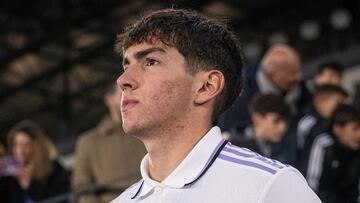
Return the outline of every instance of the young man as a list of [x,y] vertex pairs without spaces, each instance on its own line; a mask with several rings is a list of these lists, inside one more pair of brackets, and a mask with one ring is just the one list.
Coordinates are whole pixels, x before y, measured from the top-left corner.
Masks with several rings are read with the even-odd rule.
[[310,151],[312,144],[316,137],[318,135],[324,132],[328,129],[329,120],[333,112],[337,105],[344,102],[347,97],[347,92],[342,88],[338,86],[329,84],[327,85],[323,85],[318,87],[314,95],[313,101],[306,114],[300,118],[297,124],[296,130],[297,152],[297,165],[301,172],[305,175],[306,173],[306,164],[308,160]]
[[214,119],[229,106],[241,92],[242,84],[242,60],[235,37],[229,29],[220,23],[205,17],[196,12],[183,10],[167,9],[151,13],[131,26],[118,38],[116,46],[123,55],[124,72],[120,75],[117,81],[123,91],[121,108],[124,132],[135,136],[145,144],[148,154],[143,158],[140,169],[143,179],[131,187],[113,201],[113,203],[124,202],[320,202],[317,197],[308,186],[305,180],[297,170],[291,167],[258,155],[250,151],[231,145],[222,139],[220,129],[212,126]]
[[330,124],[329,131],[317,136],[312,146],[308,164],[306,177],[309,182],[309,185],[316,191],[323,202],[344,202],[355,203],[357,202],[360,173],[360,113],[355,107],[348,105],[340,105],[334,112]]
[[248,126],[244,129],[231,129],[229,132],[229,140],[232,144],[250,149],[264,156],[274,158],[272,155],[272,148],[274,144],[280,142],[287,128],[287,124],[286,120],[290,113],[289,108],[281,96],[276,95],[272,94],[257,94],[251,99],[249,107],[251,115],[252,124]]

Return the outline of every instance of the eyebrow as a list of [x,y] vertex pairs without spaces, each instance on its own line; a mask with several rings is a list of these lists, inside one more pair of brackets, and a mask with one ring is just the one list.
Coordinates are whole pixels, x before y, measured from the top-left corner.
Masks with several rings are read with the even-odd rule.
[[[157,47],[152,47],[150,48],[136,52],[135,54],[134,52],[134,58],[138,61],[144,58],[145,57],[149,54],[154,52],[158,52],[165,53],[165,50],[161,48]],[[130,63],[128,59],[128,58],[125,57],[123,60],[123,66],[128,65]]]

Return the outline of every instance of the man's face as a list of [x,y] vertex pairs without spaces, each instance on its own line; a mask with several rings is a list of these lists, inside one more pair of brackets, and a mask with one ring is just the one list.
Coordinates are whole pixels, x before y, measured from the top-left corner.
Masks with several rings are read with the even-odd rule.
[[337,72],[331,69],[324,69],[322,72],[314,77],[314,81],[316,86],[324,85],[327,84],[340,85],[341,83],[341,75]]
[[166,130],[176,128],[182,129],[187,111],[189,112],[193,103],[193,92],[192,87],[194,78],[186,69],[186,61],[176,48],[166,46],[159,42],[154,44],[142,43],[133,45],[124,51],[124,73],[119,76],[117,82],[122,90],[122,95],[121,106],[123,126],[125,132],[136,136],[151,132],[153,130]]
[[272,82],[282,91],[286,91],[284,92],[290,91],[295,88],[298,83],[302,80],[302,73],[300,69],[300,62],[298,58],[293,57],[275,64],[270,64],[273,66],[277,66],[270,69],[273,69],[269,73],[269,77]]
[[276,113],[271,112],[264,115],[262,115],[258,114],[256,119],[254,121],[255,128],[258,128],[258,131],[263,139],[273,142],[279,142],[282,138],[287,128],[286,123],[287,122]]
[[331,116],[336,107],[340,104],[345,102],[346,98],[346,97],[341,94],[333,94],[326,97],[325,98],[324,96],[323,101],[319,106],[320,109],[318,110],[321,115],[322,116],[327,119],[329,119]]
[[342,144],[348,147],[353,150],[359,150],[360,148],[360,123],[356,122],[349,122],[343,126],[337,125],[335,125],[335,133],[336,135],[339,139]]

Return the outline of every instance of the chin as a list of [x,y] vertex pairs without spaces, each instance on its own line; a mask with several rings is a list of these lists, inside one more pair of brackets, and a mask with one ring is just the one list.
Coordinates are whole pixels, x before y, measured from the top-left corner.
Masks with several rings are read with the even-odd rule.
[[124,123],[123,125],[123,129],[125,133],[133,136],[137,137],[137,135],[141,133],[141,131],[138,125],[134,124],[136,125],[132,125],[128,123]]

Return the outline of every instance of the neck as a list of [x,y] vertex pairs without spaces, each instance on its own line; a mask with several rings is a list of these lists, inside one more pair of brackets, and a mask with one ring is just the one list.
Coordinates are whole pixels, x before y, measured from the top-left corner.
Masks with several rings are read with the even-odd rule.
[[[151,133],[152,135],[145,136],[151,139],[143,140],[149,154],[149,165],[148,172],[150,177],[154,180],[160,182],[164,180],[168,176],[175,170],[177,166],[181,163],[194,147],[201,138],[209,131],[211,127],[210,122],[207,124],[204,123],[199,126],[200,122],[189,122],[188,125],[179,125],[172,128],[168,128],[168,130],[163,130],[156,132]],[[196,126],[193,124],[196,123]]]

